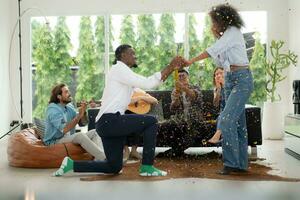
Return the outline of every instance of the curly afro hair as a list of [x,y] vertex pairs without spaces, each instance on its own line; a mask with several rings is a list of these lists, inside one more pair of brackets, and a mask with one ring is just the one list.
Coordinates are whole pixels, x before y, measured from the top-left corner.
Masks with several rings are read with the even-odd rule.
[[235,8],[231,6],[228,4],[223,4],[213,7],[212,9],[209,13],[210,18],[211,16],[212,22],[216,24],[220,32],[224,32],[229,26],[234,26],[238,28],[239,29],[244,26],[244,23],[241,17]]

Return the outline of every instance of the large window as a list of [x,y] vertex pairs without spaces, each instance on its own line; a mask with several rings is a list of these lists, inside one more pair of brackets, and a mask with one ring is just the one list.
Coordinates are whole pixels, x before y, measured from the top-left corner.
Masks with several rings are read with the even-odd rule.
[[[105,81],[105,73],[114,60],[114,50],[118,45],[126,43],[132,45],[136,51],[139,67],[134,70],[138,73],[147,76],[161,69],[168,64],[173,57],[178,54],[187,58],[195,56],[214,42],[210,29],[211,22],[205,13],[160,13],[156,14],[133,14],[123,15],[89,16],[49,17],[50,27],[46,26],[43,18],[36,17],[32,19],[31,25],[32,29],[33,103],[34,117],[44,118],[45,109],[49,101],[51,88],[58,83],[66,83],[70,88],[75,101],[101,99]],[[242,29],[248,49],[248,54],[256,81],[256,87],[251,102],[256,104],[265,99],[263,89],[264,79],[260,65],[265,54],[264,44],[266,40],[266,12],[241,12],[246,26]],[[212,89],[212,74],[215,66],[212,60],[208,59],[190,67],[190,81],[193,85],[197,85],[204,89]],[[172,89],[174,82],[171,76],[158,90]]]

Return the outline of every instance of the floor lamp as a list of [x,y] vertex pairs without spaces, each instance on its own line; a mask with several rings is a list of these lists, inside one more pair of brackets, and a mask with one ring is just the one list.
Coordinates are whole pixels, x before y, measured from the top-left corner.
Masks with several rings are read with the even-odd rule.
[[[18,0],[18,24],[19,48],[19,69],[20,87],[20,111],[21,119],[23,119],[23,90],[22,86],[23,82],[22,71],[22,43],[21,38],[22,40],[21,29],[21,0]],[[22,121],[14,121],[10,124],[11,128],[13,125],[13,128],[9,131],[0,137],[0,139],[1,139],[12,132],[14,130],[22,124]],[[16,126],[14,125],[17,124]],[[14,35],[14,32],[13,33]],[[9,53],[10,55],[10,52]]]
[[[19,45],[19,72],[20,86],[19,84],[20,90],[20,116],[21,120],[19,121],[11,121],[13,122],[9,125],[14,128],[12,128],[12,129],[0,137],[0,139],[1,139],[7,135],[8,135],[14,130],[18,127],[21,126],[22,129],[23,127],[23,88],[22,65],[22,39],[21,24],[21,20],[24,15],[25,14],[29,11],[32,10],[36,10],[40,12],[42,16],[44,16],[46,23],[49,27],[49,23],[47,19],[41,10],[42,9],[36,8],[28,8],[21,13],[21,1],[23,0],[18,0],[18,19],[14,27],[10,42],[9,55],[9,68],[10,66],[10,60],[11,50],[13,38],[17,28],[18,26]],[[18,113],[17,109],[16,112]]]

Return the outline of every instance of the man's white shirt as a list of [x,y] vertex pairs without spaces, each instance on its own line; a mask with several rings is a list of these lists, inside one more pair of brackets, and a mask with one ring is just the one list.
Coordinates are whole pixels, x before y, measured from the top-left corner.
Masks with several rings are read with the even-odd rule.
[[134,89],[137,88],[146,89],[144,90],[152,89],[158,86],[162,83],[161,78],[161,72],[155,72],[152,76],[146,77],[137,74],[130,69],[127,65],[120,61],[116,61],[118,62],[112,66],[107,76],[107,81],[104,90],[102,98],[101,105],[99,112],[96,118],[96,123],[100,119],[103,114],[108,113],[114,113],[119,112],[123,115],[128,106],[131,101],[131,99]]

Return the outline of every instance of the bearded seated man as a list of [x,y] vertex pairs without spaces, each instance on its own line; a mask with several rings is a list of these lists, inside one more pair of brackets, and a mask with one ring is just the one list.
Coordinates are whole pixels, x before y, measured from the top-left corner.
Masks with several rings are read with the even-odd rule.
[[205,122],[202,109],[203,107],[202,93],[199,87],[194,86],[190,85],[189,80],[189,73],[184,68],[178,72],[178,81],[176,81],[175,86],[172,92],[171,97],[172,103],[171,101],[170,109],[173,114],[169,120],[165,121],[159,123],[159,128],[157,138],[157,146],[165,146],[162,144],[168,144],[171,148],[171,149],[159,154],[158,157],[172,157],[185,156],[184,151],[185,150],[193,145],[194,141],[205,141],[211,137],[211,135],[207,135],[207,133],[213,133],[211,130],[215,128],[215,125]]

